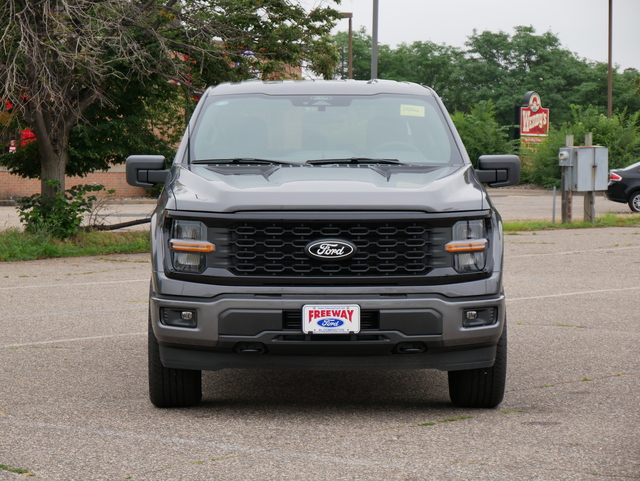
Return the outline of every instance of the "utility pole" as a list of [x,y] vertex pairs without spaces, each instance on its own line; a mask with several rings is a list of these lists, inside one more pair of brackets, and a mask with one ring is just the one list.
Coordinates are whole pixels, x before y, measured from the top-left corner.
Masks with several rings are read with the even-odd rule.
[[374,79],[378,77],[378,0],[373,0],[373,14],[372,37],[372,46],[371,69],[371,78]]
[[[584,193],[584,222],[588,222],[592,223],[596,221],[595,204],[595,171],[596,167],[595,158],[594,158],[592,167],[591,178],[591,187],[593,190],[588,191]],[[593,136],[591,132],[585,136],[585,146],[589,147],[593,146]],[[595,157],[595,150],[594,155]]]
[[608,118],[612,117],[613,108],[612,89],[612,73],[613,69],[612,54],[612,38],[613,22],[612,20],[613,16],[612,12],[613,4],[613,0],[609,0],[608,27],[608,103],[607,114]]
[[[571,185],[572,175],[572,167],[570,164],[562,167],[562,188],[561,213],[562,223],[572,223],[572,189]],[[566,135],[566,147],[573,147],[574,143],[574,139],[573,135]]]
[[342,12],[342,17],[348,19],[348,74],[347,78],[353,79],[353,35],[352,24],[353,12]]

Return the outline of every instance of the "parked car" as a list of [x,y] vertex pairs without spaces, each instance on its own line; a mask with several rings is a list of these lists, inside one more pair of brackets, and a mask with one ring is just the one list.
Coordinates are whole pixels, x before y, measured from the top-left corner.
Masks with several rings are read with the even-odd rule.
[[149,388],[152,403],[159,407],[188,407],[201,401],[201,371],[232,368],[327,370],[437,369],[448,371],[450,398],[456,406],[492,408],[501,403],[505,389],[507,344],[506,305],[502,284],[503,266],[502,222],[482,184],[505,187],[519,182],[520,162],[518,156],[485,155],[474,168],[441,99],[429,88],[403,81],[248,81],[209,88],[198,103],[170,170],[166,170],[164,156],[134,155],[127,158],[127,182],[139,186],[166,185],[151,220],[152,264],[149,322]]
[[606,193],[606,197],[611,201],[623,203],[627,203],[633,212],[640,212],[640,161],[623,169],[615,169],[610,171],[608,187]]

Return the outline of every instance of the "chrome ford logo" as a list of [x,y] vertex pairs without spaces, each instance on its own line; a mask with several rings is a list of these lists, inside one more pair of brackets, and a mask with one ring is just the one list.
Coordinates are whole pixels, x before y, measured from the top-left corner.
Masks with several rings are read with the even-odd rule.
[[323,260],[346,259],[353,256],[357,251],[356,246],[350,242],[336,239],[326,239],[309,243],[305,248],[305,252],[312,258]]

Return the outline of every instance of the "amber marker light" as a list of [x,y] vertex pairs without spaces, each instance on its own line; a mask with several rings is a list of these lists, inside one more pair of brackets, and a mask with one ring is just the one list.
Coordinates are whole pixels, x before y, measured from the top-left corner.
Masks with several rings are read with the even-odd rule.
[[188,252],[193,252],[206,253],[215,252],[215,245],[211,243],[203,241],[194,241],[178,239],[173,239],[169,241],[170,248],[175,251]]
[[478,239],[476,240],[453,241],[445,245],[445,251],[453,253],[470,252],[481,251],[486,249],[487,245],[487,239]]

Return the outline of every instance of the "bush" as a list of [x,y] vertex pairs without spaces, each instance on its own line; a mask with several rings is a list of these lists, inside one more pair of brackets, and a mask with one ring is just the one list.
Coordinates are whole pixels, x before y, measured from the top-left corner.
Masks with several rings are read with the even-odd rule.
[[640,112],[630,115],[625,111],[617,112],[609,119],[593,107],[584,108],[577,106],[571,106],[572,114],[572,121],[564,124],[559,128],[551,128],[549,136],[546,141],[539,146],[536,152],[531,155],[531,163],[523,171],[523,181],[543,185],[544,187],[561,186],[561,170],[558,164],[558,149],[566,144],[566,135],[574,135],[574,145],[584,145],[585,134],[593,133],[593,145],[608,147],[609,168],[613,169],[625,167],[640,160]]
[[509,126],[500,126],[495,119],[495,107],[492,100],[480,102],[473,107],[470,114],[463,113],[459,111],[455,111],[451,117],[461,137],[472,162],[475,166],[479,156],[487,154],[512,154],[514,151],[514,143],[509,140]]
[[97,199],[96,195],[85,196],[90,192],[97,192],[105,189],[104,185],[77,185],[63,192],[60,191],[60,185],[58,181],[51,180],[46,182],[56,190],[56,194],[52,197],[46,197],[40,194],[25,197],[18,201],[18,209],[21,221],[25,226],[25,231],[29,233],[43,233],[59,239],[65,239],[77,233],[82,222],[84,215],[92,211],[93,204]]

